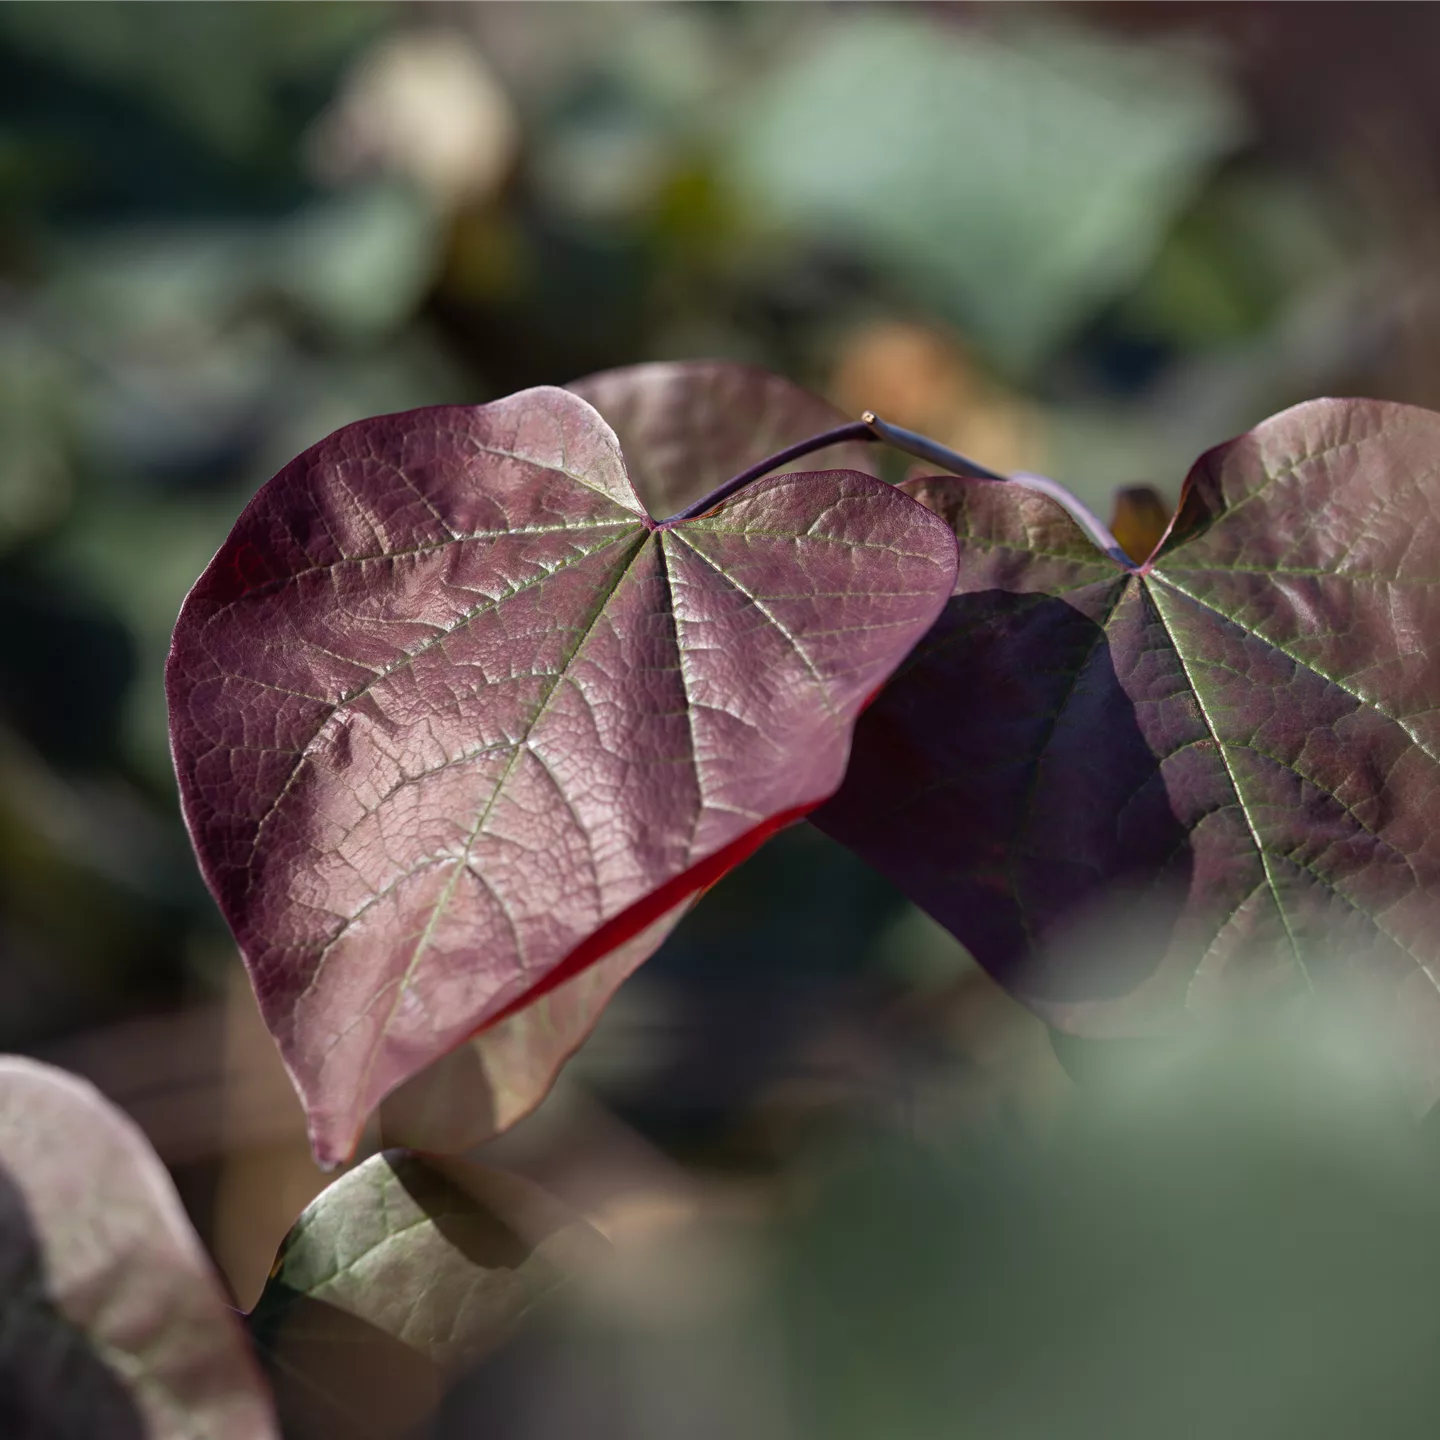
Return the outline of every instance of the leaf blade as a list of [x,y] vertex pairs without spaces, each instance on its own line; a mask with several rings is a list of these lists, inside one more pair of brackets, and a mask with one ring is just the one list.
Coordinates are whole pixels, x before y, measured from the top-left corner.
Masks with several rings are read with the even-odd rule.
[[526,1180],[461,1162],[428,1161],[398,1149],[374,1155],[330,1185],[303,1213],[282,1245],[270,1278],[247,1323],[273,1380],[287,1427],[303,1435],[406,1433],[437,1401],[446,1381],[508,1339],[529,1311],[605,1254],[605,1243],[591,1227]]
[[[959,636],[947,656],[927,641],[857,731],[856,758],[845,787],[814,819],[893,877],[1050,1022],[1080,1035],[1141,1034],[1241,1004],[1315,990],[1365,1005],[1406,1034],[1412,1087],[1427,1106],[1440,1092],[1440,1002],[1429,976],[1440,931],[1440,852],[1429,838],[1440,815],[1440,735],[1435,730],[1440,678],[1425,649],[1440,620],[1433,561],[1440,552],[1440,522],[1429,494],[1440,449],[1440,416],[1376,402],[1317,401],[1287,412],[1202,458],[1189,476],[1170,536],[1132,578],[1112,569],[1114,604],[1097,609],[1093,563],[1083,563],[1057,512],[1045,539],[1025,525],[1026,501],[998,485],[977,502],[973,484],[935,479],[924,496],[954,523],[965,553],[947,621]],[[1151,957],[1059,965],[1035,957],[1117,886],[1150,896]],[[885,811],[880,796],[901,761],[925,783],[952,794],[991,784],[990,803],[947,818],[907,799]],[[1024,677],[1003,618],[1024,599],[1050,616],[1033,667],[1069,674],[1066,686]],[[964,721],[948,736],[922,718],[922,704],[956,706],[962,684],[998,696],[989,734]],[[1101,662],[1088,676],[1062,658],[1067,625]],[[1048,837],[1005,822],[1006,812],[1032,813],[1038,805]],[[987,548],[977,508],[1011,549]],[[1032,729],[1005,751],[1005,725]],[[1060,884],[1066,863],[1087,873],[1073,885]],[[955,617],[967,607],[980,616],[968,630]],[[975,831],[987,817],[996,828],[989,844]]]
[[[254,500],[181,611],[166,677],[184,810],[208,881],[241,945],[266,1017],[307,1106],[316,1155],[329,1162],[348,1154],[366,1113],[391,1089],[476,1032],[645,929],[839,785],[853,716],[939,609],[953,562],[953,538],[926,511],[869,476],[843,471],[763,479],[703,521],[656,527],[638,504],[612,431],[582,398],[544,388],[490,406],[419,411],[347,427],[288,466]],[[857,626],[846,647],[827,635],[818,671],[794,630],[822,631],[821,601],[890,617],[889,628]],[[869,558],[886,567],[887,589],[866,596],[864,569],[826,531],[868,522],[892,537]],[[692,536],[734,549],[718,573],[694,574]],[[778,631],[760,617],[771,600],[791,618]],[[744,571],[749,592],[737,598],[725,564]],[[727,524],[743,538],[714,540]]]
[[379,1109],[383,1143],[435,1155],[460,1155],[499,1135],[533,1111],[548,1094],[560,1070],[586,1040],[618,988],[649,957],[691,906],[688,900],[673,911],[667,911],[631,939],[520,1008],[488,1026],[386,1096]]

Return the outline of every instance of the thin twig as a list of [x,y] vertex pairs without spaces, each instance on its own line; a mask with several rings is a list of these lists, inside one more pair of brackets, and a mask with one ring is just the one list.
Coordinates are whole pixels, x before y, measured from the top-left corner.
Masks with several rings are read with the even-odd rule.
[[880,441],[963,477],[1016,485],[1044,495],[1060,504],[1101,552],[1128,571],[1136,566],[1101,519],[1065,487],[1046,477],[1029,473],[1001,474],[923,435],[889,423],[869,410],[858,420],[801,441],[747,468],[665,521],[664,525],[690,520],[704,514],[757,479],[803,456],[843,443]]
[[866,421],[848,423],[799,442],[749,467],[662,523],[666,525],[695,518],[705,513],[753,481],[803,456],[837,444],[855,442],[875,442],[879,437]]
[[1084,531],[1097,548],[1126,570],[1135,570],[1134,563],[1121,547],[1111,531],[1082,501],[1059,483],[1044,476],[1022,473],[1007,476],[991,470],[927,437],[893,425],[867,410],[863,418],[879,437],[895,448],[940,466],[961,476],[1018,485],[1044,495],[1059,503]]

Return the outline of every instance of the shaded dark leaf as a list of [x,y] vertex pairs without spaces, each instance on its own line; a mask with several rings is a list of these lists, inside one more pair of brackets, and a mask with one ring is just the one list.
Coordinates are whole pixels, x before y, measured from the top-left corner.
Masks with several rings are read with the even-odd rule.
[[137,1129],[83,1080],[26,1058],[4,1057],[0,1059],[0,1433],[12,1440],[256,1440],[277,1437],[271,1406],[240,1329],[161,1163]]
[[261,489],[184,605],[167,668],[173,742],[185,815],[207,878],[242,947],[262,1008],[306,1104],[317,1157],[332,1162],[349,1153],[366,1115],[387,1092],[481,1029],[521,1009],[633,938],[693,895],[839,786],[855,716],[938,613],[953,577],[954,537],[923,508],[872,477],[845,470],[765,478],[696,521],[656,526],[633,491],[613,433],[583,399],[544,387],[483,407],[438,407],[351,425],[305,453]]
[[[1440,954],[1440,673],[1427,649],[1440,631],[1440,518],[1432,480],[1440,457],[1440,415],[1376,402],[1318,401],[1292,409],[1202,458],[1186,481],[1178,515],[1153,564],[1126,572],[1099,555],[1055,503],[1015,487],[935,477],[909,487],[952,525],[962,544],[958,588],[939,624],[861,723],[846,786],[814,819],[897,882],[1049,1022],[1079,1035],[1139,1035],[1246,1001],[1321,991],[1378,1006],[1407,1036],[1410,1081],[1428,1105],[1440,1080],[1440,997],[1432,976]],[[1101,927],[1080,950],[1056,945],[1090,919]]]

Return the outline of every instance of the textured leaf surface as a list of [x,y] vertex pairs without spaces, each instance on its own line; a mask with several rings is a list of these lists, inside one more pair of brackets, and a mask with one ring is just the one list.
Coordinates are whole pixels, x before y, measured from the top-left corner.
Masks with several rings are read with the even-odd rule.
[[456,1161],[426,1161],[397,1149],[370,1158],[334,1182],[307,1208],[283,1244],[269,1281],[248,1322],[274,1380],[287,1433],[366,1436],[389,1432],[435,1402],[444,1380],[504,1341],[528,1310],[605,1252],[605,1243],[591,1227],[525,1180]]
[[[592,404],[616,433],[632,483],[646,508],[653,516],[670,516],[773,453],[843,423],[847,417],[826,401],[777,374],[720,360],[646,363],[595,374],[565,387]],[[593,1028],[618,987],[654,951],[679,918],[669,914],[595,965],[448,1053],[402,1085],[381,1103],[382,1128],[387,1142],[440,1154],[460,1154],[499,1134],[532,1110],[546,1096],[561,1068]],[[775,474],[812,471],[821,466],[875,474],[875,446],[850,443],[834,446],[776,469]]]
[[0,1059],[0,1435],[28,1440],[263,1440],[278,1436],[268,1396],[244,1338],[163,1167],[139,1131],[85,1082],[34,1061],[5,1056]]
[[387,1092],[480,1029],[519,1009],[632,938],[839,786],[855,716],[941,609],[953,579],[954,537],[924,509],[874,478],[845,470],[766,478],[698,520],[656,526],[634,495],[614,434],[587,403],[566,391],[539,388],[484,407],[438,407],[351,425],[308,451],[262,488],[184,604],[167,670],[173,745],[185,814],[207,879],[241,945],[265,1016],[307,1106],[316,1155],[329,1162],[350,1152],[365,1116]]
[[[617,434],[633,484],[652,515],[664,519],[768,456],[852,419],[819,397],[779,375],[753,367],[721,361],[654,362],[591,375],[566,387],[596,407]],[[779,474],[838,467],[876,475],[874,445],[846,443],[813,454],[773,472]]]
[[[1288,411],[1202,458],[1187,480],[1175,526],[1149,565],[1127,574],[1100,556],[1052,501],[1005,486],[930,477],[912,489],[951,523],[962,543],[956,593],[939,623],[860,725],[847,784],[814,819],[889,875],[1052,1023],[1084,1035],[1137,1033],[1249,997],[1323,990],[1379,1002],[1408,1035],[1410,1075],[1427,1104],[1440,1090],[1440,668],[1432,655],[1440,620],[1440,416],[1392,404],[1322,400]],[[1118,923],[1087,964],[1049,964],[1050,942],[1117,896],[1142,923],[1138,944],[1127,943]]]

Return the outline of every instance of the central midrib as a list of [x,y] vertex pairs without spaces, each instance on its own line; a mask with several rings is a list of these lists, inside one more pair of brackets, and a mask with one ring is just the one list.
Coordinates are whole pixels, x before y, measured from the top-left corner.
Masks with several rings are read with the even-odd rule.
[[[1226,745],[1211,717],[1200,690],[1192,674],[1184,652],[1163,609],[1156,582],[1166,584],[1164,576],[1150,572],[1141,578],[1170,646],[1180,665],[1187,687],[1194,699],[1203,724],[1215,743],[1218,756],[1260,862],[1265,880],[1286,933],[1295,963],[1309,990],[1314,992],[1314,984],[1301,954],[1299,944],[1280,895],[1280,890],[1271,867],[1270,856],[1261,839],[1256,823],[1229,758]],[[1174,592],[1190,599],[1180,587],[1171,585]]]
[[[632,553],[616,571],[612,583],[601,591],[573,646],[556,670],[534,713],[515,742],[513,751],[474,825],[407,963],[396,989],[394,998],[379,1028],[379,1040],[372,1045],[357,1092],[363,1095],[367,1089],[389,1028],[458,883],[468,867],[469,857],[515,768],[530,736],[547,711],[575,659],[584,647],[610,601],[630,574],[656,531],[646,529],[638,532]],[[348,920],[329,944],[334,945],[346,931]]]

